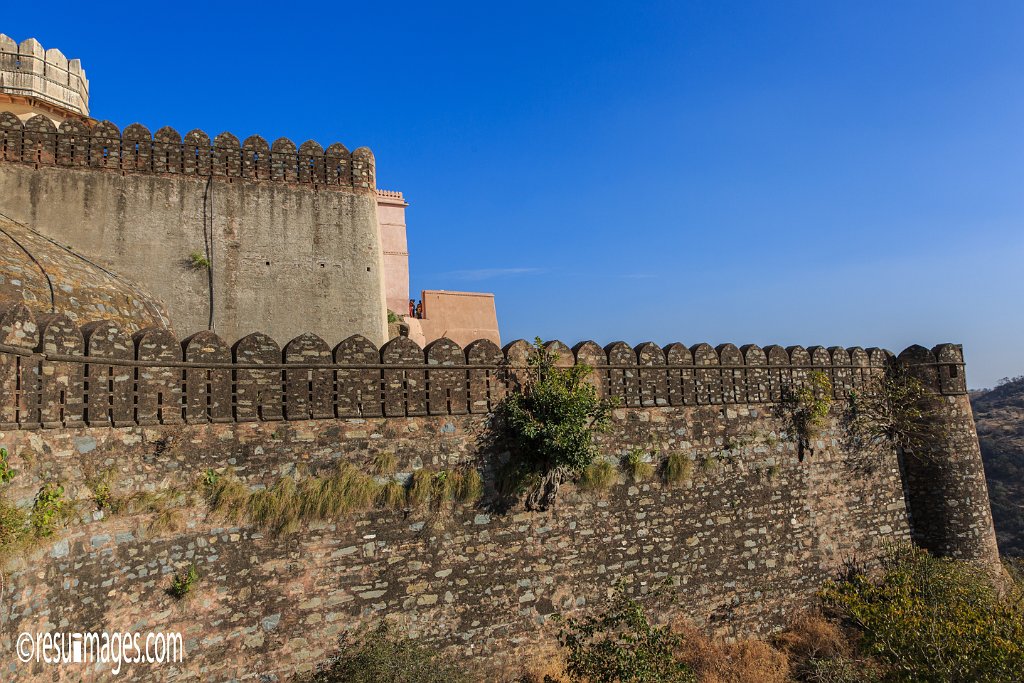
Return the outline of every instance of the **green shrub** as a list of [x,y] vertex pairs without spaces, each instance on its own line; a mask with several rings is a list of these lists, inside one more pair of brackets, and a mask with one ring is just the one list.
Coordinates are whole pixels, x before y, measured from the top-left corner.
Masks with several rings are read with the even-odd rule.
[[431,648],[404,637],[399,636],[391,626],[384,622],[377,627],[342,636],[338,653],[319,666],[315,673],[304,679],[306,683],[468,683],[471,679],[452,659],[441,655]]
[[579,475],[593,460],[597,452],[593,439],[595,433],[607,427],[613,402],[600,397],[595,387],[585,381],[592,368],[583,364],[565,368],[556,367],[557,355],[547,350],[538,337],[528,361],[525,380],[517,385],[501,404],[499,410],[522,479],[535,472],[541,475],[540,484],[528,495],[526,503],[529,509],[544,509],[554,501],[559,485],[568,478]]
[[56,524],[63,519],[67,511],[66,502],[63,497],[64,489],[61,485],[48,481],[38,492],[30,516],[29,521],[34,535],[38,538],[48,537],[53,534]]
[[97,510],[106,510],[111,509],[115,502],[111,485],[112,472],[108,470],[98,474],[87,478],[85,483],[92,494],[93,501]]
[[962,681],[984,681],[992,683],[1018,681],[1024,668],[1024,606],[1019,588],[1011,589],[1007,595],[999,592],[985,569],[968,562],[934,558],[922,550],[902,545],[890,553],[877,577],[862,571],[850,571],[844,579],[827,583],[821,594],[825,605],[848,623],[860,630],[866,653],[886,663],[891,670],[891,680],[931,682]]
[[5,484],[10,482],[17,474],[17,470],[13,469],[9,466],[8,459],[9,454],[7,448],[0,447],[0,484]]
[[198,270],[209,269],[211,265],[211,263],[207,256],[202,252],[198,250],[190,252],[188,259],[189,265],[194,269]]
[[184,598],[190,591],[199,578],[198,572],[194,564],[190,564],[186,569],[180,571],[173,577],[171,586],[169,592],[172,596],[178,599]]
[[693,465],[693,461],[685,454],[681,452],[672,452],[665,461],[664,470],[664,475],[665,481],[669,486],[683,484],[689,481],[692,475]]
[[683,636],[672,632],[670,628],[651,625],[642,607],[619,590],[606,611],[597,615],[564,620],[557,636],[561,645],[567,649],[566,670],[570,680],[575,683],[689,683],[696,680],[691,668],[675,658],[674,652],[684,644]]

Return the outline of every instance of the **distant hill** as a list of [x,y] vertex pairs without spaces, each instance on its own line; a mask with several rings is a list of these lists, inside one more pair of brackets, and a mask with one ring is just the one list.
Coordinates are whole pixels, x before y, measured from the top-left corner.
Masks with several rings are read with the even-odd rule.
[[994,389],[972,392],[971,400],[982,452],[1000,551],[1005,555],[1024,556],[1024,375],[1004,382]]

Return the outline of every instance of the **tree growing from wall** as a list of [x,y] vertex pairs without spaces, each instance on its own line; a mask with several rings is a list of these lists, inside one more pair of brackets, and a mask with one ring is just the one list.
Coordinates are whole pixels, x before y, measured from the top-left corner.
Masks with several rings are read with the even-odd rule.
[[593,435],[607,428],[614,400],[601,398],[596,388],[585,380],[593,369],[583,363],[565,368],[557,367],[558,355],[545,348],[537,337],[523,375],[513,390],[500,405],[499,414],[512,451],[511,476],[517,483],[516,492],[526,492],[526,509],[543,510],[553,504],[562,483],[578,476],[594,459],[597,453]]
[[883,374],[873,377],[862,391],[850,391],[846,420],[853,453],[876,454],[896,449],[914,457],[925,457],[936,444],[944,443],[948,437],[946,423],[935,418],[942,398],[927,388],[922,381],[913,375],[905,364],[896,362]]

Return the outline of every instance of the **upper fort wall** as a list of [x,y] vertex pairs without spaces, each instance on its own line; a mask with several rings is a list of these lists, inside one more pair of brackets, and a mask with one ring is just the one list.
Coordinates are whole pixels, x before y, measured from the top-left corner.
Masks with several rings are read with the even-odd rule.
[[23,123],[12,114],[0,112],[0,211],[136,283],[166,305],[174,329],[184,336],[208,328],[231,339],[259,330],[287,339],[309,330],[334,343],[355,333],[382,344],[386,337],[383,260],[379,233],[373,154],[364,147],[350,152],[338,142],[324,149],[312,140],[298,146],[283,137],[272,144],[255,135],[242,142],[228,132],[212,138],[197,129],[183,136],[169,127],[154,133],[135,123],[122,132],[107,121],[91,126],[79,120],[67,120],[58,127],[41,115]]

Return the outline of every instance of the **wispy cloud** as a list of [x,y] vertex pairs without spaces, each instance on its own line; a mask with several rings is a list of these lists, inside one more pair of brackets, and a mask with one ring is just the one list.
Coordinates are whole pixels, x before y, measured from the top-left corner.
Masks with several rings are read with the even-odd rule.
[[471,281],[478,281],[506,277],[530,274],[544,273],[544,269],[532,267],[512,267],[510,268],[489,268],[465,270],[460,270],[443,273],[441,275],[460,280]]

